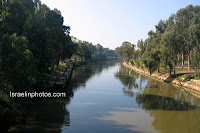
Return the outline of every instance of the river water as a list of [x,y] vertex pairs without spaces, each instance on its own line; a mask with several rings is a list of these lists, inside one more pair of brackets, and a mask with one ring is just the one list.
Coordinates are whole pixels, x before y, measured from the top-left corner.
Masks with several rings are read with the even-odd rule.
[[64,89],[68,95],[66,98],[58,99],[45,99],[31,106],[27,112],[26,121],[22,124],[15,125],[9,129],[9,132],[52,133],[112,133],[154,133],[158,132],[167,133],[200,133],[200,99],[199,99],[180,89],[174,87],[170,84],[163,83],[157,80],[139,74],[124,67],[118,62],[103,62],[101,63],[95,63],[75,68],[71,79],[71,83]]

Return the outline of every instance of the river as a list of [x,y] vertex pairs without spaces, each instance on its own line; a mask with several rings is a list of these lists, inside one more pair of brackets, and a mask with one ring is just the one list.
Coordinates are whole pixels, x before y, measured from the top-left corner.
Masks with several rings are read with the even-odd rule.
[[166,133],[200,133],[200,99],[197,98],[182,90],[171,85],[139,74],[126,68],[119,62],[110,62],[94,63],[75,68],[72,75],[71,82],[65,89],[68,96],[66,98],[54,99],[44,99],[35,104],[30,107],[26,114],[26,121],[22,124],[18,124],[10,128],[8,132],[41,133],[87,133],[155,133],[159,132]]

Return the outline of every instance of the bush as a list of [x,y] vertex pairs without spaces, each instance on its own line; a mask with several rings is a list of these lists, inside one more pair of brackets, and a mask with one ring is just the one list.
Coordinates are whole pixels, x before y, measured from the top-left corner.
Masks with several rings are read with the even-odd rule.
[[134,65],[134,61],[132,60],[130,60],[130,62],[133,66]]
[[136,65],[139,69],[140,65],[140,61],[136,61]]

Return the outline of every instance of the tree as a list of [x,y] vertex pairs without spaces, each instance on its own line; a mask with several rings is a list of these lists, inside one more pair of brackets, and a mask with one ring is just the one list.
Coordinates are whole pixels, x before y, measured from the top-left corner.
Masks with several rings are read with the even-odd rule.
[[188,56],[188,70],[192,69],[190,67],[191,55],[191,51],[194,47],[195,46],[191,43],[191,39],[189,34],[190,26],[192,26],[192,22],[194,18],[197,18],[194,16],[198,15],[193,11],[197,10],[194,8],[198,8],[200,7],[195,7],[191,5],[190,5],[185,8],[179,10],[176,15],[176,31],[182,36],[184,43],[184,47],[186,52]]
[[169,72],[171,77],[172,68],[174,71],[174,76],[175,74],[175,67],[178,60],[177,59],[177,55],[179,47],[179,43],[176,42],[178,42],[177,40],[179,39],[176,32],[168,31],[170,32],[167,32],[162,35],[161,44],[161,50],[160,48],[161,54],[161,61],[162,65],[167,66],[169,66]]
[[156,32],[150,31],[148,32],[149,38],[145,40],[144,44],[145,44],[146,47],[143,55],[143,59],[142,59],[144,64],[148,69],[151,75],[155,70],[158,70],[159,73],[160,63],[160,47],[161,33],[158,29]]
[[165,21],[164,20],[160,20],[158,24],[158,25],[155,26],[157,32],[158,30],[160,33],[164,33],[166,31],[167,25]]
[[130,43],[131,42],[124,41],[126,42],[123,42],[121,46],[115,49],[116,53],[123,58],[128,62],[131,58],[133,58],[134,55],[135,45]]
[[141,53],[144,53],[145,51],[146,46],[145,45],[144,41],[141,39],[142,40],[138,40],[137,45],[137,46],[141,51]]
[[[0,5],[0,72],[0,102],[1,104],[6,101],[6,104],[10,103],[9,107],[15,105],[8,96],[8,91],[33,91],[37,90],[41,91],[47,88],[49,81],[49,76],[55,71],[54,68],[57,64],[58,67],[59,62],[71,57],[71,55],[76,51],[74,50],[76,45],[72,42],[70,35],[70,27],[63,25],[63,18],[60,11],[56,9],[52,10],[48,7],[40,2],[40,0],[1,0]],[[12,110],[14,108],[10,107],[2,110]],[[1,111],[3,107],[0,105]]]
[[4,9],[3,19],[4,23],[3,28],[4,33],[9,33],[11,35],[15,33],[17,33],[17,35],[22,35],[23,33],[24,24],[25,24],[28,17],[33,15],[34,11],[33,4],[32,0],[22,0],[20,1],[16,0],[12,0],[10,1],[6,1],[9,3],[5,6],[8,7]]
[[192,65],[195,69],[196,68],[198,74],[198,78],[200,78],[200,71],[199,73],[200,65],[200,52],[199,48],[196,48],[194,53],[193,56],[192,61]]
[[3,75],[3,80],[8,83],[7,84],[6,86],[10,84],[13,88],[16,91],[32,90],[32,86],[35,80],[34,74],[33,71],[34,67],[33,56],[32,52],[28,49],[27,48],[28,42],[26,38],[24,37],[19,37],[15,34],[11,35],[13,36],[4,36],[3,42],[2,51],[1,57],[3,57],[3,60],[1,62],[1,72]]

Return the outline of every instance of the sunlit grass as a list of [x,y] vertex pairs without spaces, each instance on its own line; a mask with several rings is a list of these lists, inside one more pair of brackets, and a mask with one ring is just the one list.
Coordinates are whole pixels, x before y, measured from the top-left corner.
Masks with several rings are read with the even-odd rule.
[[58,65],[54,65],[54,66],[49,69],[52,70],[52,76],[54,76],[58,77],[62,76],[65,71],[70,63],[71,62],[68,61],[64,62],[59,62],[59,64]]

